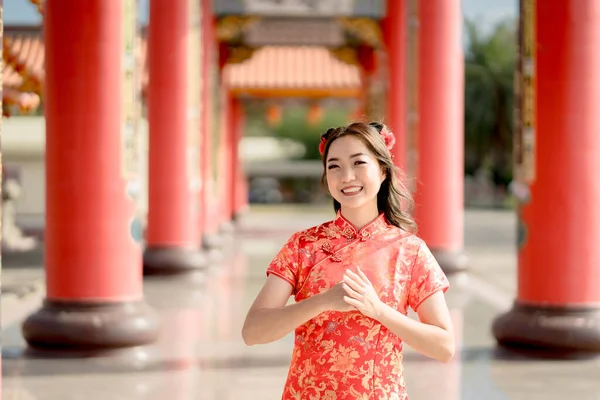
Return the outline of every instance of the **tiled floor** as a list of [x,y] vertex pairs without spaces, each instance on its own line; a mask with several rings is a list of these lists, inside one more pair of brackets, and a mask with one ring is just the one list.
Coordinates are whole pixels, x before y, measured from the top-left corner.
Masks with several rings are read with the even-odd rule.
[[[10,325],[3,333],[3,399],[81,400],[142,399],[185,400],[279,399],[286,375],[292,346],[291,336],[269,345],[250,347],[244,346],[239,333],[246,312],[264,279],[264,271],[271,258],[293,230],[318,223],[329,216],[317,211],[300,214],[281,213],[276,215],[272,212],[250,214],[242,223],[239,239],[232,244],[228,264],[213,268],[202,281],[152,278],[145,281],[146,300],[160,312],[163,322],[162,338],[156,345],[104,359],[29,358],[22,356],[23,346],[18,324]],[[600,360],[560,361],[528,359],[497,350],[490,332],[492,319],[511,303],[515,286],[515,260],[513,246],[514,218],[509,212],[471,211],[466,214],[466,241],[472,264],[469,275],[452,277],[452,287],[447,296],[460,343],[460,351],[454,361],[444,364],[428,360],[409,349],[405,350],[406,379],[411,400],[503,399],[546,400],[600,400]]]

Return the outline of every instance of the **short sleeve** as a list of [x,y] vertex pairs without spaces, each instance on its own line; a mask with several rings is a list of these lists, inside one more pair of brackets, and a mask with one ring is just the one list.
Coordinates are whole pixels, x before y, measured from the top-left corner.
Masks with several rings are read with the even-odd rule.
[[445,294],[449,287],[449,281],[431,252],[425,243],[421,243],[414,262],[411,275],[408,303],[411,308],[416,311],[422,302],[438,291],[442,290]]
[[272,260],[266,272],[267,276],[273,274],[287,281],[294,289],[294,294],[297,285],[299,264],[298,262],[299,258],[298,253],[298,234],[293,234]]

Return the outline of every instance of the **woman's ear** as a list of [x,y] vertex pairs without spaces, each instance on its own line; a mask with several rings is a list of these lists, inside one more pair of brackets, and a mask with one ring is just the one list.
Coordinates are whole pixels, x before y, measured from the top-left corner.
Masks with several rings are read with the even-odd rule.
[[381,173],[380,174],[380,184],[381,184],[385,181],[386,177],[386,172],[385,168],[380,168]]

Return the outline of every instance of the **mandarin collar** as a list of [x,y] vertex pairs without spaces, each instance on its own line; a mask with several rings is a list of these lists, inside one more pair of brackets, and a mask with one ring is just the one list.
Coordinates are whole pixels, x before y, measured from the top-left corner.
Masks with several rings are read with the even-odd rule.
[[359,230],[342,215],[340,210],[338,211],[334,220],[334,225],[342,234],[344,236],[349,239],[354,238],[358,236],[366,238],[367,237],[385,230],[390,226],[386,218],[384,213],[381,213],[374,219]]

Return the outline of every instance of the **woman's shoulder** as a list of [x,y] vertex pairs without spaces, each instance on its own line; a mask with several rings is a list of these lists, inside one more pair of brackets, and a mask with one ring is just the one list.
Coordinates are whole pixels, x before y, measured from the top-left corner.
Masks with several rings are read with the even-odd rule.
[[390,235],[393,235],[395,240],[390,240],[390,243],[394,243],[400,249],[402,249],[402,253],[406,256],[410,256],[411,254],[415,256],[424,250],[426,251],[428,250],[427,246],[425,242],[417,233],[409,232],[400,228],[393,226],[390,229]]
[[397,240],[401,242],[402,245],[413,246],[419,246],[425,242],[419,237],[417,233],[411,232],[399,227],[390,224],[387,230],[387,234],[396,237]]
[[308,228],[295,232],[293,236],[297,241],[302,242],[315,242],[321,238],[330,236],[330,232],[334,225],[334,220],[330,220],[320,224],[312,226]]

